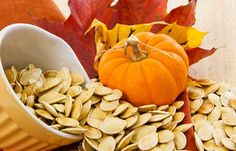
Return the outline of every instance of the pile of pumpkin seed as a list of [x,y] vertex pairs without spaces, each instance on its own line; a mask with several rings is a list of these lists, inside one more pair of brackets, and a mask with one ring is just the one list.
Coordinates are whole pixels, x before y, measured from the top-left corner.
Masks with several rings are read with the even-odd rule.
[[235,88],[231,88],[231,86],[225,83],[216,83],[215,81],[206,79],[201,79],[195,82],[195,86],[188,87],[189,98],[191,99],[190,103],[192,118],[194,124],[195,136],[195,140],[199,151],[205,151],[203,150],[212,151],[219,151],[236,150],[236,112],[235,114],[236,106],[236,94]]
[[125,101],[122,101],[122,92],[117,89],[111,89],[105,86],[96,79],[92,79],[89,83],[85,84],[82,76],[77,73],[70,73],[69,68],[63,68],[59,71],[53,70],[48,70],[44,72],[40,69],[31,64],[19,72],[13,65],[10,69],[5,70],[6,75],[14,91],[21,101],[25,104],[27,109],[49,126],[59,131],[76,135],[82,135],[84,139],[81,140],[81,145],[78,150],[93,151],[91,150],[108,151],[112,151],[149,150],[156,151],[160,150],[167,151],[181,150],[185,148],[187,141],[184,132],[191,128],[193,124],[180,124],[186,115],[178,110],[183,106],[184,102],[180,100],[175,102],[171,105],[163,105],[158,107],[153,104],[136,107]]

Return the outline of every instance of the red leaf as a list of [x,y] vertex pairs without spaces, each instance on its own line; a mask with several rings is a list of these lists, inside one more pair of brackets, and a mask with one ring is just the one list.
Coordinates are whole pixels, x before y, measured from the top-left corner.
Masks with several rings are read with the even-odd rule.
[[130,24],[148,23],[159,20],[161,20],[166,16],[167,12],[166,13],[167,5],[167,0],[119,0],[119,2],[115,5],[114,9],[113,20],[113,25],[115,25],[117,23],[127,24],[132,25]]
[[[178,100],[182,100],[184,101],[184,105],[181,109],[180,111],[184,112],[185,113],[185,117],[182,123],[186,124],[188,123],[192,123],[190,111],[189,105],[190,107],[189,101],[188,94],[186,91],[182,93],[177,99]],[[185,133],[187,140],[187,147],[186,145],[185,150],[197,151],[196,145],[195,143],[194,132],[193,128],[190,128],[189,130],[185,132]]]
[[172,10],[165,19],[166,22],[171,23],[177,22],[177,24],[185,26],[192,26],[195,22],[195,15],[196,1],[198,0],[191,0],[188,5],[184,6],[181,6]]
[[195,48],[187,50],[186,51],[187,54],[189,59],[189,64],[191,65],[198,62],[198,61],[211,55],[217,50],[217,48],[213,48],[209,50],[197,47],[198,48]]

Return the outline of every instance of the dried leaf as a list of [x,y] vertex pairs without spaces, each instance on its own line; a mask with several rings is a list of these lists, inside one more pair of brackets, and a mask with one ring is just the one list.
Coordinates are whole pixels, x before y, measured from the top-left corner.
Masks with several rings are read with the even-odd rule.
[[166,34],[172,37],[173,38],[181,45],[186,49],[195,48],[201,45],[202,40],[207,33],[205,32],[198,31],[196,28],[183,26],[178,25],[175,23],[172,24],[170,24],[161,30],[159,33],[164,34]]
[[181,6],[172,10],[171,11],[165,19],[165,21],[169,23],[173,23],[175,22],[180,25],[187,26],[192,26],[195,22],[195,15],[196,1],[198,0],[190,0],[189,4],[185,5],[186,6]]
[[218,48],[213,48],[209,50],[197,47],[198,48],[195,48],[187,50],[186,51],[187,54],[189,59],[189,64],[191,65],[196,63],[202,59],[207,57],[213,54],[217,49]]

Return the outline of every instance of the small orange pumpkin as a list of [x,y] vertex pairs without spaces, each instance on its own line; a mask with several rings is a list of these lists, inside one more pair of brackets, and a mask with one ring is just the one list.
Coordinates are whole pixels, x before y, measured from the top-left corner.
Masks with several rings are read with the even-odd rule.
[[167,35],[161,34],[154,34],[150,32],[144,32],[136,35],[137,41],[127,40],[127,45],[122,48],[122,47],[115,48],[105,52],[101,58],[98,68],[98,72],[100,81],[106,85],[112,88],[117,88],[123,91],[124,95],[124,99],[130,102],[136,106],[148,104],[155,104],[160,105],[173,103],[179,94],[184,90],[186,85],[189,62],[187,55],[181,45],[180,45],[173,39]]

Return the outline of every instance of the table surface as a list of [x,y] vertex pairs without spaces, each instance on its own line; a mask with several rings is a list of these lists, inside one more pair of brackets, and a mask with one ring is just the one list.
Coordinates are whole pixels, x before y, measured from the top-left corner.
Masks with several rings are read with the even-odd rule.
[[[211,56],[207,58],[202,60],[196,64],[191,66],[189,72],[191,76],[198,78],[205,78],[203,77],[211,78],[219,82],[226,82],[232,84],[232,86],[236,86],[236,41],[235,43],[236,37],[236,30],[233,28],[236,28],[236,0],[198,0],[196,11],[196,22],[195,26],[200,30],[209,32],[209,34],[205,37],[201,47],[207,48],[216,47],[224,47],[219,49],[216,53]],[[180,5],[188,4],[188,0],[168,0],[168,11]],[[66,6],[67,0],[54,0],[59,7],[66,16],[70,14],[68,6]]]

